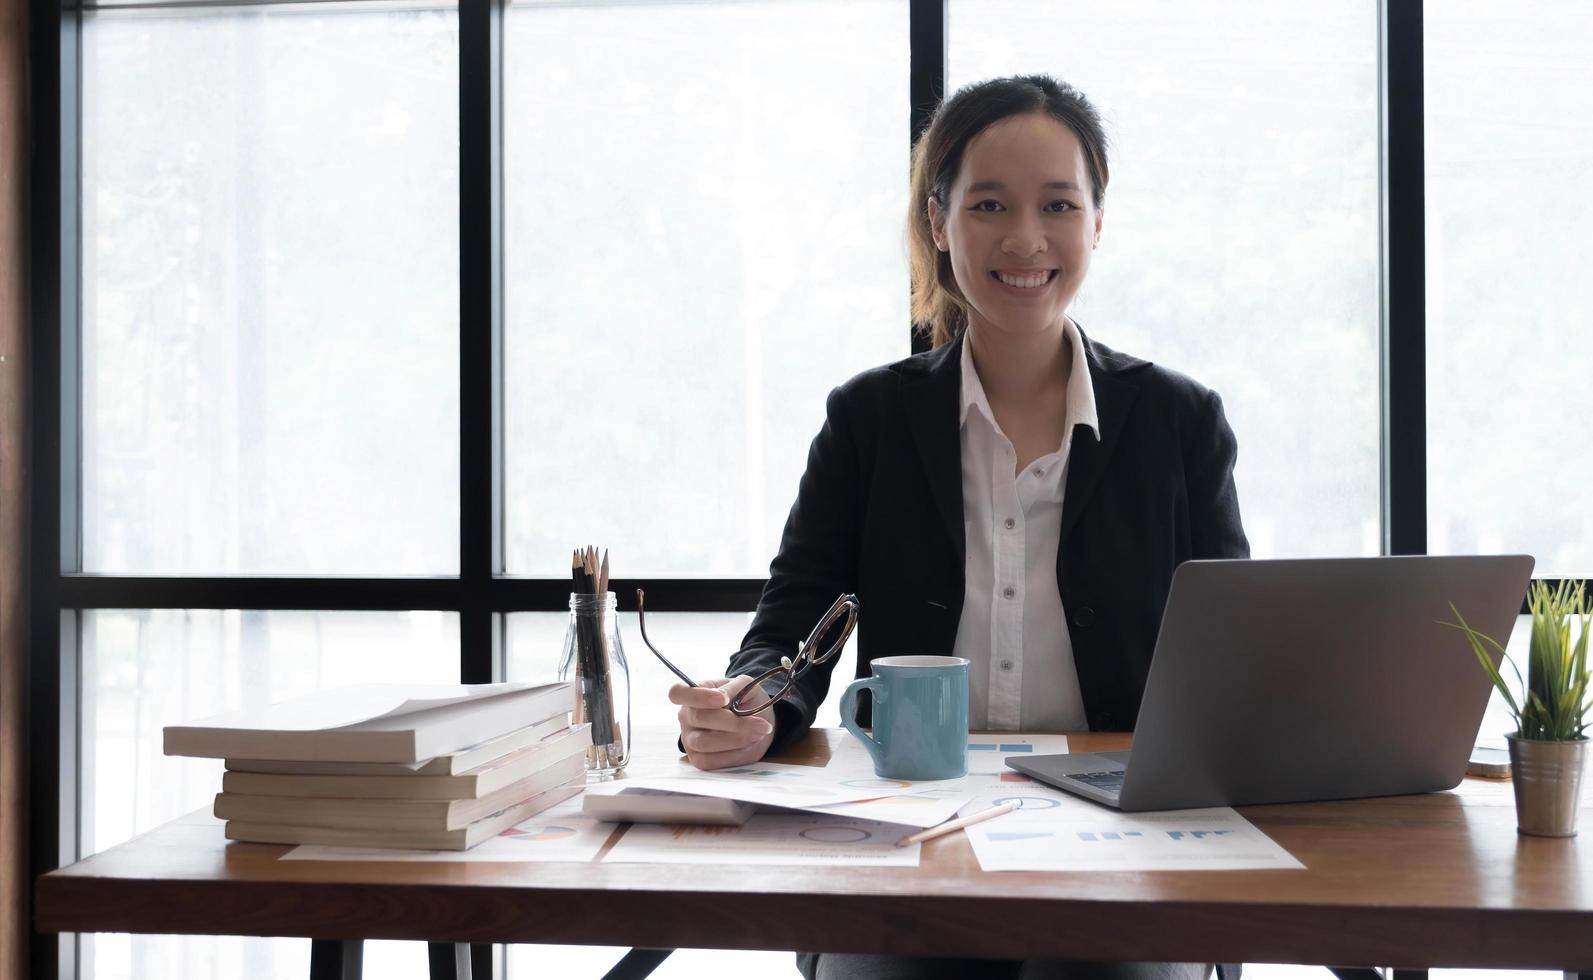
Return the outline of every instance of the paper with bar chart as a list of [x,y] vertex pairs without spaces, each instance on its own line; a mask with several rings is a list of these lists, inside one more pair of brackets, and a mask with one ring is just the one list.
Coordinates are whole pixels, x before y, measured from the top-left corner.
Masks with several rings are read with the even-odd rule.
[[[970,734],[968,738],[967,770],[969,774],[988,774],[1012,771],[1005,764],[1006,757],[1066,753],[1068,749],[1067,736],[1055,734],[1030,734],[1019,732]],[[833,771],[844,770],[873,772],[873,762],[866,749],[858,739],[848,733],[835,748],[827,769]]]
[[581,800],[578,795],[465,851],[434,851],[302,845],[284,855],[282,860],[301,860],[379,862],[415,862],[492,863],[589,862],[596,856],[617,825],[586,818],[581,811]]
[[971,734],[968,741],[968,772],[973,773],[997,773],[1010,771],[1004,762],[1010,756],[1026,756],[1052,754],[1062,754],[1068,752],[1068,741],[1066,735],[1009,733]]
[[604,862],[749,865],[895,866],[916,867],[919,862],[920,845],[895,846],[911,828],[871,821],[804,813],[758,813],[741,826],[671,826],[651,824],[633,824],[603,858]]
[[1045,870],[1049,871],[1116,870],[1130,871],[1300,869],[1304,865],[1229,807],[1125,814],[1032,782],[1006,781],[999,790],[983,793],[960,811],[967,815],[1013,800],[1019,804],[1016,810],[965,830],[983,871]]

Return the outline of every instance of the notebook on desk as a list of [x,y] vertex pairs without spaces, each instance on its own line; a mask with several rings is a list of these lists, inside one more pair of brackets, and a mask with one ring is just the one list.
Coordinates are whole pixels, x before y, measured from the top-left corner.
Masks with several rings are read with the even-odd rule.
[[1451,602],[1473,627],[1503,642],[1510,634],[1534,566],[1531,556],[1377,557],[1373,558],[1191,561],[1179,566],[1173,578],[1140,710],[1132,751],[1008,757],[1008,766],[1070,793],[1125,810],[1157,810],[1394,795],[1450,789],[1460,782],[1492,688],[1462,633],[1442,623],[1454,621]]

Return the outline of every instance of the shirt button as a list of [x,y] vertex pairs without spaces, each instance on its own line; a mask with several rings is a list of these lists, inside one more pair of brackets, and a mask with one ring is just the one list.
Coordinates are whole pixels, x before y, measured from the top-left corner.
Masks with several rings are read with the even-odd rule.
[[1004,522],[1004,527],[1009,530],[1015,528],[1015,519],[1011,518],[1007,518]]
[[1015,589],[1011,586],[1003,588],[1002,593],[1003,597],[1009,599],[1013,598],[1015,595]]
[[1010,671],[1013,667],[1013,662],[1009,659],[1005,659],[1000,662],[1000,666],[1003,671]]
[[1072,618],[1074,625],[1083,628],[1091,626],[1094,622],[1096,617],[1095,611],[1089,607],[1085,606],[1079,608],[1074,611]]
[[1044,469],[1037,468],[1033,471],[1033,475],[1037,477],[1044,477]]

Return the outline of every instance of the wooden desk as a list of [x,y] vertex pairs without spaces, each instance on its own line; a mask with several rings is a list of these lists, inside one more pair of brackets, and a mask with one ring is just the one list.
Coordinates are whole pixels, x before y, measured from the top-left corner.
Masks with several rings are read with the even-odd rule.
[[[48,932],[117,932],[413,939],[463,943],[564,943],[669,948],[813,949],[949,956],[1537,968],[1593,972],[1593,812],[1583,810],[1583,838],[1556,840],[1517,836],[1509,783],[1468,780],[1451,794],[1243,808],[1242,813],[1307,865],[1305,870],[1250,872],[983,873],[961,833],[927,843],[916,869],[679,867],[623,864],[413,864],[278,862],[285,847],[225,842],[219,820],[199,812],[37,880],[36,926]],[[821,761],[841,732],[816,732],[789,761]],[[1128,736],[1086,735],[1072,739],[1076,751],[1123,748]],[[658,753],[673,752],[672,737],[659,732],[645,742]]]

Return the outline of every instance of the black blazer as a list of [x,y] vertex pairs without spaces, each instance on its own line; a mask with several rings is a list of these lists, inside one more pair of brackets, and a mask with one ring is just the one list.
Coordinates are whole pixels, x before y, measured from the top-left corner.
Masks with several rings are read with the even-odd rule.
[[[960,446],[961,341],[861,374],[832,391],[752,625],[726,676],[761,673],[792,653],[839,592],[854,592],[860,597],[857,676],[867,676],[874,657],[909,654],[952,655],[963,602],[965,557]],[[1185,376],[1083,339],[1099,417],[1100,442],[1086,426],[1075,434],[1067,473],[1057,576],[1088,721],[1092,730],[1133,730],[1173,570],[1186,559],[1249,557],[1233,477],[1237,445],[1217,394]],[[776,752],[811,727],[838,659],[807,670],[790,696],[776,707]]]

